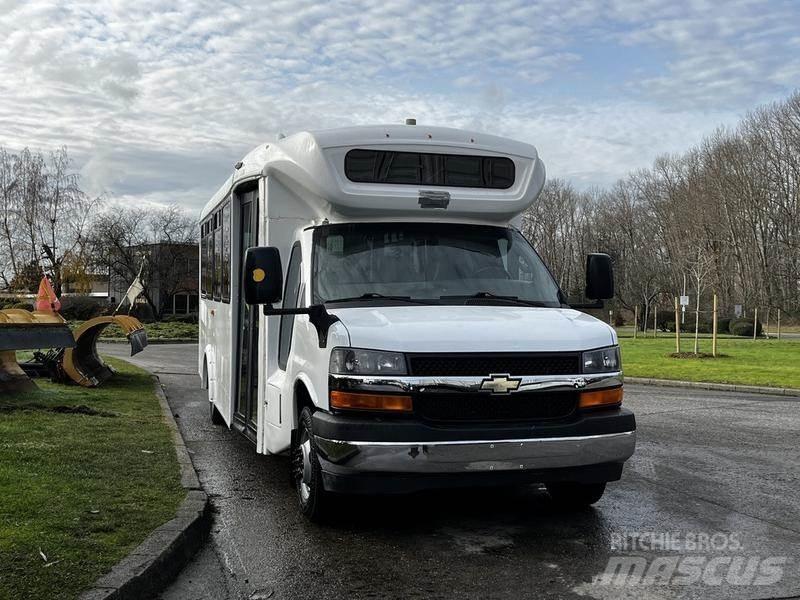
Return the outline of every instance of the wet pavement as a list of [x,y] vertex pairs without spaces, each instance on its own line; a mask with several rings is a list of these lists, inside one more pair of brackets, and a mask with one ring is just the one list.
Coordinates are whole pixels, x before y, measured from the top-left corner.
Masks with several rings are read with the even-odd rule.
[[[326,526],[310,525],[297,512],[285,456],[257,456],[249,442],[234,432],[210,423],[206,395],[196,374],[196,345],[152,345],[131,361],[159,374],[203,485],[217,510],[210,541],[163,595],[163,599],[350,598],[800,598],[800,442],[800,399],[628,385],[624,402],[637,413],[639,444],[620,481],[611,484],[596,507],[577,513],[562,512],[538,486],[439,492],[397,498],[357,497],[337,502],[338,519]],[[103,345],[102,353],[125,357],[127,345]],[[615,577],[606,567],[618,560],[631,569]]]

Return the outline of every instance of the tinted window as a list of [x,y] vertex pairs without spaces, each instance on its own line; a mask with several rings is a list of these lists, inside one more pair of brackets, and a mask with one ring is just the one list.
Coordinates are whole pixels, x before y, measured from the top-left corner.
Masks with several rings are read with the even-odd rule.
[[230,201],[223,206],[222,217],[222,289],[221,293],[223,302],[229,302],[231,294],[230,280],[231,264],[231,210]]
[[315,229],[313,257],[312,295],[314,303],[358,297],[367,294],[405,297],[437,303],[459,303],[476,294],[513,297],[551,307],[560,307],[559,290],[551,275],[527,240],[515,229],[487,226],[435,223],[359,223],[322,226]]
[[214,242],[214,260],[213,283],[213,296],[214,300],[221,300],[222,266],[222,229],[220,226],[218,218],[215,218],[215,223],[217,227],[213,234]]
[[357,149],[349,151],[345,158],[345,174],[352,182],[377,183],[506,189],[514,184],[515,170],[513,161],[506,157],[498,157],[401,152]]
[[207,286],[207,254],[208,238],[206,232],[206,225],[204,222],[201,226],[200,261],[201,259],[201,272],[200,276],[201,282],[201,296],[206,297],[208,289]]
[[[298,305],[301,276],[301,250],[299,244],[295,244],[292,250],[286,278],[283,302],[283,308],[296,308]],[[286,369],[291,342],[294,319],[295,315],[281,315],[280,330],[278,360],[278,364],[281,369]]]

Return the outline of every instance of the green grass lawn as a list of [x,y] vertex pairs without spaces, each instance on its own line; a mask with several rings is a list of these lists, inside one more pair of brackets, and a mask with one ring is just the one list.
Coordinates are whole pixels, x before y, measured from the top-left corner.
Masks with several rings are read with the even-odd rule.
[[[184,339],[198,339],[198,325],[196,324],[177,322],[156,322],[154,323],[145,323],[144,326],[149,340]],[[102,338],[125,338],[124,332],[117,326],[109,326],[102,333]],[[73,330],[78,327],[81,323],[80,321],[71,321],[70,326]]]
[[[800,388],[800,340],[757,340],[738,338],[726,338],[718,340],[718,352],[726,356],[715,358],[673,358],[668,355],[675,351],[675,340],[668,333],[656,339],[644,339],[620,338],[624,372],[626,376],[764,386]],[[681,342],[681,349],[684,353],[693,351],[693,338],[683,336]],[[711,353],[711,339],[705,338],[700,341],[700,352]]]
[[119,360],[107,360],[119,372],[100,388],[92,389],[52,384],[38,379],[39,392],[0,396],[0,579],[0,598],[18,599],[41,598],[73,598],[133,549],[154,529],[173,517],[186,492],[180,485],[179,469],[170,432],[163,418],[150,374]]

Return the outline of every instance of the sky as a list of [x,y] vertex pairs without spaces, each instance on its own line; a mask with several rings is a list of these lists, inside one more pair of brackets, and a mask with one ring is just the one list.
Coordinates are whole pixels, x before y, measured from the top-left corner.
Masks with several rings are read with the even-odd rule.
[[26,146],[45,151],[66,144],[87,192],[127,204],[178,204],[197,212],[231,172],[234,164],[254,146],[296,131],[358,124],[397,123],[414,116],[420,125],[452,126],[512,137],[536,145],[550,176],[566,179],[580,189],[609,185],[629,172],[649,165],[658,154],[683,152],[719,126],[731,126],[757,105],[781,99],[800,86],[800,0],[549,0],[442,1],[434,0],[273,0],[248,3],[113,0],[89,1],[0,0],[0,144],[13,152]]

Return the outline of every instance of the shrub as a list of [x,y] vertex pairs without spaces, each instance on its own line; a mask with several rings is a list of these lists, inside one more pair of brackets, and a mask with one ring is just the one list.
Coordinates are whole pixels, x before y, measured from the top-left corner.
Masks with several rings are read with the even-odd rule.
[[730,324],[733,318],[729,317],[725,317],[719,318],[719,316],[717,321],[718,325],[718,333],[728,333],[730,330]]
[[[693,334],[695,331],[695,319],[693,315],[687,315],[684,323],[680,327],[680,331],[683,333]],[[701,318],[698,324],[698,333],[703,333],[705,334],[712,333],[713,325],[712,321]],[[664,322],[663,325],[659,323],[659,329],[668,332],[674,332],[675,328],[674,313],[671,319]],[[724,331],[718,328],[718,333],[720,332],[724,333]]]
[[165,315],[162,319],[163,322],[179,323],[194,324],[198,323],[198,314],[176,314],[174,315]]
[[657,310],[657,326],[660,331],[674,331],[675,314],[673,310]]
[[61,308],[60,313],[66,320],[77,320],[84,321],[99,315],[102,311],[101,302],[94,298],[87,296],[66,296],[61,299]]
[[135,317],[143,323],[151,323],[155,321],[154,314],[152,309],[148,303],[136,303],[130,313],[123,312],[123,314],[129,314]]
[[[730,322],[729,329],[730,333],[737,336],[752,337],[754,332],[754,324],[752,319],[735,319]],[[761,336],[763,332],[762,328],[762,324],[759,320],[756,325],[756,335]]]
[[[659,331],[674,331],[675,313],[674,309],[659,309],[657,312],[657,327]],[[648,331],[652,331],[653,321],[653,314],[650,312],[647,319],[647,327]],[[682,326],[682,331],[689,331],[690,321],[690,316],[687,312],[686,321]],[[641,331],[644,327],[643,318],[643,312],[639,313],[639,328]],[[691,322],[691,331],[694,331],[694,321],[692,317]]]

